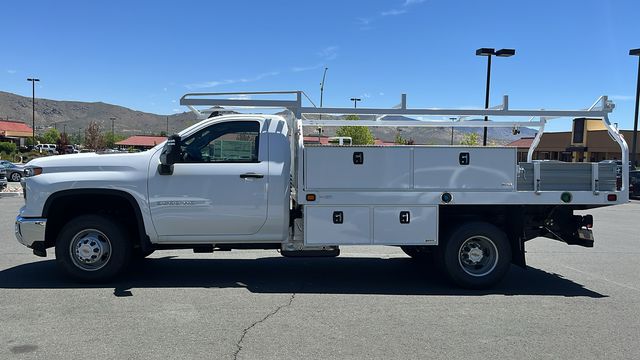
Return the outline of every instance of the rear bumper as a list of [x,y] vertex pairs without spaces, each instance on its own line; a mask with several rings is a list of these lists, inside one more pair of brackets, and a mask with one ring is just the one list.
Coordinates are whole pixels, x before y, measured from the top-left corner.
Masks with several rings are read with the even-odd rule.
[[44,242],[47,218],[25,218],[17,215],[15,225],[15,234],[18,241],[29,248],[33,248],[34,242]]

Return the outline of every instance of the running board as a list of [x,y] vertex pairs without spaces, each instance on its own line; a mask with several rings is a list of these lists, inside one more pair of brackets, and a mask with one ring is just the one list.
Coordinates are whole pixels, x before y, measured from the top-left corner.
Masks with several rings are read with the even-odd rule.
[[340,249],[337,247],[327,247],[322,249],[302,250],[281,250],[281,255],[285,257],[336,257],[340,255]]

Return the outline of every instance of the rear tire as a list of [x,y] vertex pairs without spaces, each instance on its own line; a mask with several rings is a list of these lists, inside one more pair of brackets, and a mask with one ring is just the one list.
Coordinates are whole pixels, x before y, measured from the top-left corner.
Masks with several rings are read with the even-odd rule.
[[70,276],[80,281],[95,282],[103,282],[111,279],[121,272],[129,265],[132,254],[132,248],[131,243],[117,222],[111,218],[98,215],[83,215],[69,221],[62,229],[58,236],[55,247],[56,259],[61,268]]
[[10,180],[14,182],[20,182],[21,178],[22,177],[20,173],[16,172],[15,172],[10,175]]
[[438,259],[441,263],[442,268],[451,281],[463,288],[482,289],[493,286],[503,279],[509,269],[511,261],[511,248],[506,234],[496,226],[485,222],[472,222],[463,225],[453,232],[441,247]]

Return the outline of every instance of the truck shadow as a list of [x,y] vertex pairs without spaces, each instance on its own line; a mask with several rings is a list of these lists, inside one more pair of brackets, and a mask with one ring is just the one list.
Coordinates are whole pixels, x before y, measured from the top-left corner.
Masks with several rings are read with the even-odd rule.
[[607,296],[593,291],[560,275],[529,267],[526,271],[513,265],[503,282],[491,289],[478,291],[459,289],[448,283],[430,266],[418,264],[408,258],[353,258],[343,257],[323,259],[319,258],[296,258],[270,257],[255,259],[200,259],[166,257],[146,259],[133,267],[128,274],[109,283],[99,284],[85,284],[74,282],[65,277],[52,259],[21,265],[0,271],[0,288],[11,289],[114,288],[114,296],[132,296],[131,290],[138,288],[244,288],[255,293],[301,293],[398,295],[473,296],[496,294],[501,295],[548,295],[557,296],[602,298]]

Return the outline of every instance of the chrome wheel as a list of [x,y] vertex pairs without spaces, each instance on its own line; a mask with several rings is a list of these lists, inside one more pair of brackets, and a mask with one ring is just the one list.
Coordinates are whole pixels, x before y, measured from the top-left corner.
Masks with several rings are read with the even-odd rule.
[[104,267],[109,261],[111,257],[111,243],[108,237],[101,231],[94,229],[86,229],[79,232],[75,235],[70,243],[69,251],[74,265],[79,268],[86,271],[95,271]]
[[474,236],[465,240],[460,247],[458,254],[458,261],[463,271],[472,276],[477,277],[482,277],[492,272],[498,263],[499,256],[497,248],[493,241],[490,238],[482,236]]
[[19,173],[15,172],[13,173],[12,173],[10,177],[11,181],[15,182],[19,182],[21,178],[21,175]]

